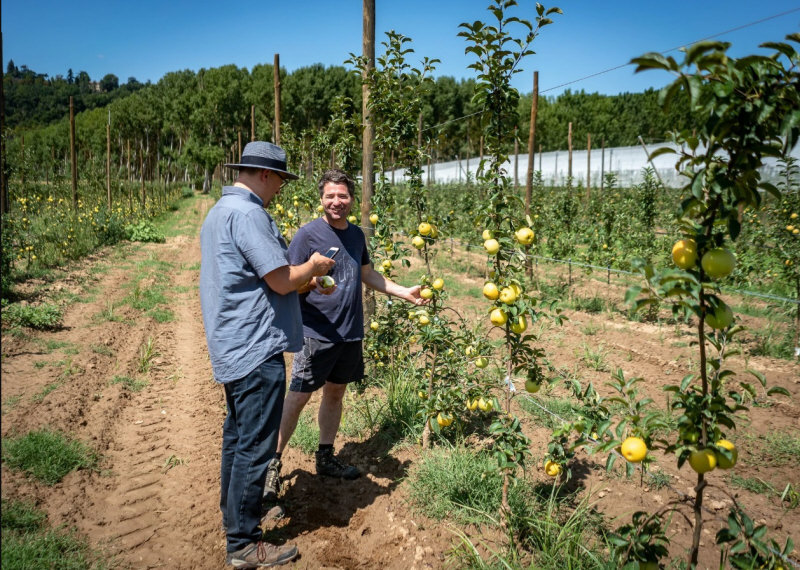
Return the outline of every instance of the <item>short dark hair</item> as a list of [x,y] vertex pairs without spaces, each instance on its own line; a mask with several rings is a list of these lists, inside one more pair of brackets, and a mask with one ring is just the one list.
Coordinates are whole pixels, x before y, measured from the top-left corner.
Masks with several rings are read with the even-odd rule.
[[354,191],[355,185],[353,180],[343,171],[339,169],[327,169],[322,175],[318,184],[318,191],[321,198],[323,194],[325,185],[328,183],[341,184],[345,184],[347,187],[349,195],[354,199]]

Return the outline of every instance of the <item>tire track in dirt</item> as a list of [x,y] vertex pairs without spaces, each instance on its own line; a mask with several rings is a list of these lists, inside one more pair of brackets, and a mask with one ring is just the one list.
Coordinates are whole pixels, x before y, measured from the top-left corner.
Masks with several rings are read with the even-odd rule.
[[110,552],[120,561],[138,568],[168,566],[176,568],[200,568],[217,566],[223,562],[223,536],[212,521],[220,519],[215,505],[218,500],[219,431],[224,408],[221,393],[211,379],[196,287],[200,254],[196,236],[179,236],[157,250],[159,259],[171,265],[170,285],[176,292],[171,305],[174,315],[173,321],[158,326],[154,332],[156,356],[150,373],[151,385],[135,397],[120,416],[109,457],[116,478],[112,488],[98,490],[98,499],[106,516],[97,521],[92,536],[100,542],[108,544]]

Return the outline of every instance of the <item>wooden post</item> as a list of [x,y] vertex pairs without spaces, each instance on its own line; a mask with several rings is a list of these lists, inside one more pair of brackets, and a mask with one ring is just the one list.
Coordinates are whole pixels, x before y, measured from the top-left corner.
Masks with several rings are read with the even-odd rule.
[[[6,157],[5,136],[0,136],[0,207],[3,214],[9,213],[10,209],[10,202],[8,194],[8,185],[6,169]],[[0,135],[5,134],[5,114],[4,91],[4,75],[2,63],[0,66]],[[2,31],[0,31],[0,62],[3,62],[2,55]],[[4,228],[5,222],[4,218],[0,217],[0,227]]]
[[110,108],[108,112],[107,130],[107,158],[106,162],[107,178],[106,182],[107,190],[107,200],[109,212],[110,213],[112,207],[111,190],[111,168],[110,166],[111,162],[110,145],[111,147],[110,136]]
[[604,156],[605,152],[604,137],[602,137],[601,142],[601,167],[600,190],[602,194],[604,187],[604,173],[605,161]]
[[519,147],[518,128],[519,126],[515,126],[514,137],[514,190],[518,189],[519,184],[518,177]]
[[572,179],[572,161],[573,157],[572,152],[572,122],[568,122],[568,179]]
[[591,187],[591,135],[587,133],[587,196],[586,194],[587,200],[590,199]]
[[280,75],[279,54],[274,54],[274,95],[275,103],[274,126],[274,130],[275,136],[274,141],[276,145],[280,145],[280,131],[281,109],[281,88]]
[[141,193],[142,211],[145,212],[146,210],[146,192],[144,172],[144,164],[143,160],[144,152],[143,140],[140,146],[140,153],[139,157],[140,159],[139,163],[140,169]]
[[[362,43],[362,55],[365,61],[362,76],[362,110],[363,124],[362,149],[362,186],[361,209],[361,226],[368,237],[374,236],[374,227],[369,218],[374,189],[374,125],[372,119],[370,107],[370,87],[368,78],[375,66],[375,0],[363,0]],[[375,311],[375,295],[367,295],[364,304],[364,315],[372,315]]]
[[418,129],[417,144],[417,148],[421,148],[422,146],[422,130],[423,116],[422,112],[420,112],[418,118],[418,123],[417,125]]
[[430,186],[432,183],[432,170],[431,149],[431,145],[430,141],[428,145],[427,168],[427,176],[426,185]]
[[375,64],[375,0],[363,0],[363,20],[362,41],[363,57],[366,59],[362,77],[362,113],[364,125],[362,148],[362,188],[361,211],[361,225],[366,231],[368,236],[372,235],[373,227],[369,219],[369,215],[374,189],[374,148],[373,144],[374,130],[369,104],[370,98],[370,87],[367,79]]
[[[528,166],[526,180],[526,189],[525,208],[526,214],[530,214],[530,205],[532,197],[532,189],[534,161],[535,137],[535,130],[538,111],[538,71],[534,71],[533,84],[532,101],[530,119],[528,145]],[[541,170],[541,145],[539,145],[540,149],[540,165],[539,170]]]
[[72,190],[72,201],[73,209],[77,210],[78,197],[77,188],[77,172],[75,130],[74,107],[73,96],[70,96],[69,101],[70,127],[70,146],[71,168]]
[[[469,158],[471,154],[471,141],[470,136],[468,131],[467,136],[467,140],[466,165],[466,176],[468,182],[469,180]],[[460,168],[460,163],[459,165],[459,170]]]
[[256,140],[255,139],[255,105],[251,105],[251,142]]

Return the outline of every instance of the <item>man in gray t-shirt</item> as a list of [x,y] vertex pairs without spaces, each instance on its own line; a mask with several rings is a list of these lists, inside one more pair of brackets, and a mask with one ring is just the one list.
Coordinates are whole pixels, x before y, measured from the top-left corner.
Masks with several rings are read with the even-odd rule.
[[284,564],[298,555],[295,544],[273,545],[261,541],[262,498],[267,465],[275,455],[286,384],[283,351],[296,352],[302,348],[302,326],[297,290],[315,277],[325,275],[336,262],[317,253],[301,264],[289,265],[286,243],[265,208],[287,180],[299,178],[287,171],[286,154],[279,146],[259,141],[246,144],[240,163],[225,165],[239,170],[235,185],[224,187],[221,198],[208,213],[201,230],[201,262],[199,291],[208,348],[215,381],[223,385],[228,411],[223,428],[220,507],[227,538],[226,563],[238,568],[251,568]]
[[355,479],[361,474],[357,467],[343,463],[334,455],[333,446],[342,415],[342,403],[348,382],[361,380],[364,371],[362,343],[364,330],[362,308],[362,284],[380,292],[395,296],[416,305],[428,303],[420,297],[420,286],[404,287],[379,274],[371,265],[363,230],[347,221],[354,201],[354,183],[342,170],[330,169],[323,174],[318,186],[324,216],[299,228],[289,248],[289,262],[300,263],[321,251],[337,248],[334,259],[338,262],[331,272],[335,284],[325,288],[317,277],[311,282],[316,287],[307,293],[300,289],[300,302],[303,318],[303,349],[294,359],[290,386],[285,400],[276,455],[268,467],[264,499],[275,500],[280,490],[281,454],[295,430],[300,414],[315,390],[322,389],[318,420],[320,431],[319,449],[316,453],[316,470],[318,474],[341,479]]

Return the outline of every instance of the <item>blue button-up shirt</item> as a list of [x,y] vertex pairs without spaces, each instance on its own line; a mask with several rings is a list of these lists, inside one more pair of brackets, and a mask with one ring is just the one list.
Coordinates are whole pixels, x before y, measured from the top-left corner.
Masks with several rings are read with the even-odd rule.
[[211,208],[203,224],[200,235],[202,257],[200,272],[199,291],[208,348],[215,380],[220,383],[237,380],[247,375],[265,360],[283,351],[296,352],[302,349],[302,323],[297,292],[281,295],[270,289],[263,277],[275,269],[288,265],[287,247],[275,223],[264,208],[262,200],[249,190],[233,186],[226,186],[219,201]]

